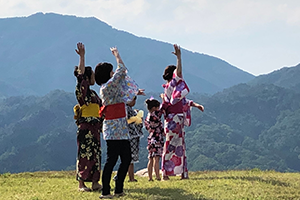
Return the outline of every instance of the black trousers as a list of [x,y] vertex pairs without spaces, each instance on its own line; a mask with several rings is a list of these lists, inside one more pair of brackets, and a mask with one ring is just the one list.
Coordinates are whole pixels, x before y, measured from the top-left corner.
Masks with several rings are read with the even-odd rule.
[[130,144],[129,140],[106,140],[107,148],[107,157],[102,176],[102,194],[105,195],[110,194],[110,188],[111,190],[110,184],[112,172],[115,165],[117,161],[119,156],[120,156],[121,162],[118,169],[117,174],[117,178],[115,181],[115,193],[121,193],[123,192],[124,182],[131,160],[131,151]]

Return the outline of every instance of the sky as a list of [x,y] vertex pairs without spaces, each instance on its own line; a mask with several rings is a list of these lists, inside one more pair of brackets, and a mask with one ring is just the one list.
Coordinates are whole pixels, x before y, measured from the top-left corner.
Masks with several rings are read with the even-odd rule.
[[53,13],[83,17],[95,17],[117,29],[132,33],[137,36],[144,37],[179,45],[188,50],[217,57],[239,68],[256,76],[269,73],[284,67],[292,67],[300,63],[300,0],[294,0],[71,0],[0,0],[0,18],[27,16],[40,12],[47,13]]

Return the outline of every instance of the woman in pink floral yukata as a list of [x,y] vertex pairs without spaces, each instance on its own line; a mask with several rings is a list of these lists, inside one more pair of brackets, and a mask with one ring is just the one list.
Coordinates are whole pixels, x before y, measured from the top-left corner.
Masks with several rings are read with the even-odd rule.
[[162,107],[165,111],[165,128],[166,139],[163,151],[162,160],[162,166],[163,180],[169,180],[168,176],[175,175],[181,175],[181,179],[188,179],[188,173],[186,155],[185,134],[184,130],[184,126],[190,126],[191,122],[190,108],[195,107],[204,112],[204,107],[201,105],[185,98],[189,92],[189,88],[184,80],[182,75],[181,54],[180,47],[175,44],[174,47],[175,52],[171,52],[177,57],[177,66],[171,65],[167,66],[164,72],[163,78],[168,82],[163,85],[164,89],[164,93],[162,96],[163,100]]

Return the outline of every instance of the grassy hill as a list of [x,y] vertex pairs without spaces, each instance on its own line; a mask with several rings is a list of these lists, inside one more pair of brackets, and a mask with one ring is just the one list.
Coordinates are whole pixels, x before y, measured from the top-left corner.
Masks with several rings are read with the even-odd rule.
[[[118,199],[138,199],[142,200],[146,199],[151,200],[157,199],[162,200],[184,200],[192,199],[209,200],[234,200],[241,199],[254,200],[296,199],[300,199],[300,173],[283,173],[272,171],[261,171],[257,169],[243,171],[212,171],[190,172],[190,180],[179,180],[179,177],[171,177],[171,181],[159,181],[149,182],[147,177],[136,177],[139,182],[128,182],[126,177],[124,188],[127,196]],[[0,174],[0,199],[11,200],[77,200],[98,199],[100,192],[83,193],[77,191],[77,183],[74,171],[49,171],[47,172],[29,172],[14,174]],[[114,182],[110,183],[114,188]]]

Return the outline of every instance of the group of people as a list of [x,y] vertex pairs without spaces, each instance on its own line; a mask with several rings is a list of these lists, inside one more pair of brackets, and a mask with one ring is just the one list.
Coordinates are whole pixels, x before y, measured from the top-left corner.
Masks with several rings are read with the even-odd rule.
[[[127,69],[124,64],[117,49],[112,47],[110,50],[115,57],[118,65],[115,73],[113,70],[113,65],[106,62],[102,62],[97,65],[94,72],[91,67],[85,65],[85,46],[81,43],[77,43],[77,47],[76,52],[79,56],[79,65],[75,67],[74,74],[77,79],[76,91],[75,92],[78,103],[74,108],[74,117],[78,126],[77,135],[77,142],[78,148],[76,170],[76,177],[79,183],[79,191],[103,190],[100,198],[110,198],[114,197],[110,193],[110,182],[113,169],[119,157],[121,161],[115,177],[114,178],[115,183],[114,196],[123,196],[124,181],[128,171],[129,181],[137,181],[134,177],[134,170],[133,163],[138,161],[139,145],[139,139],[143,134],[142,130],[143,124],[142,118],[143,112],[132,109],[136,101],[137,95],[145,95],[144,90],[139,88],[135,81],[130,78],[127,73]],[[203,106],[190,100],[186,99],[189,89],[182,76],[181,53],[179,46],[174,45],[174,52],[172,52],[177,58],[177,66],[171,65],[166,67],[162,78],[167,82],[163,85],[164,92],[161,96],[161,102],[151,97],[146,100],[148,112],[147,116],[144,121],[145,127],[149,131],[147,150],[148,148],[148,171],[149,181],[153,181],[152,174],[153,168],[157,180],[161,180],[159,162],[162,157],[162,163],[161,167],[163,180],[169,180],[169,176],[180,174],[182,179],[188,179],[184,126],[189,126],[191,122],[191,118],[190,107],[196,107],[202,111],[205,110]],[[104,141],[106,141],[107,149],[106,161],[102,173],[102,185],[99,184],[101,169],[101,153],[100,132],[102,132]],[[100,86],[100,96],[89,87],[96,83]],[[84,182],[92,182],[91,188],[86,186]],[[164,116],[164,125],[160,119]]]

